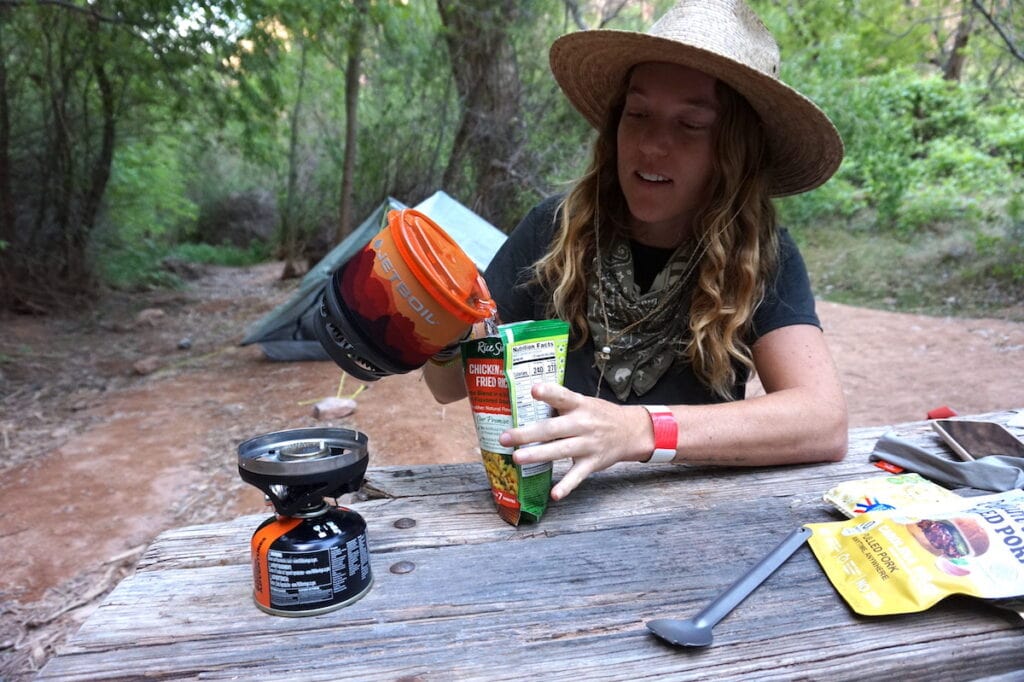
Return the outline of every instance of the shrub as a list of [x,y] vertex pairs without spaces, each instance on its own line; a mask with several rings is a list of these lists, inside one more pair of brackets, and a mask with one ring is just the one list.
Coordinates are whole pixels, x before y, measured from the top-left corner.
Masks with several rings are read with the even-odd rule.
[[977,197],[963,193],[953,182],[940,182],[938,183],[920,183],[904,195],[895,216],[894,228],[897,235],[905,238],[930,229],[935,229],[941,224],[958,229],[978,226],[986,215]]
[[990,155],[1004,160],[1009,169],[1019,177],[1024,171],[1024,113],[1015,110],[1003,112],[995,112],[984,117],[979,121],[979,125],[985,150]]
[[149,238],[135,240],[131,245],[125,246],[106,245],[100,248],[101,257],[97,259],[97,268],[99,276],[106,285],[114,289],[130,291],[140,291],[161,288],[180,288],[183,283],[179,277],[163,268],[160,263],[167,253],[166,247]]
[[168,135],[161,135],[147,141],[134,140],[118,146],[113,165],[112,174],[105,198],[107,211],[106,218],[107,227],[129,242],[136,236],[152,237],[170,233],[175,229],[194,220],[198,212],[197,206],[186,197],[185,182],[186,173],[180,161],[183,142]]
[[1015,180],[1003,159],[993,156],[970,139],[948,136],[933,140],[927,145],[926,156],[920,162],[923,180],[935,180],[940,183],[948,180],[952,182],[956,191],[990,196],[1002,193]]
[[1010,284],[1018,286],[1024,285],[1024,221],[1019,221],[1004,235],[995,235],[979,233],[975,236],[975,247],[978,253],[980,264],[978,275],[982,277],[986,276],[999,280],[1007,280]]
[[160,288],[179,288],[184,285],[182,279],[163,266],[166,259],[176,259],[188,262],[238,267],[248,266],[268,260],[270,247],[262,242],[254,242],[246,249],[225,245],[219,246],[197,243],[170,245],[156,239],[140,239],[129,245],[106,245],[101,252],[102,257],[97,259],[100,276],[106,285],[114,289],[136,291]]
[[166,257],[178,258],[188,262],[238,267],[253,265],[268,260],[270,256],[270,247],[263,242],[253,241],[248,248],[242,248],[226,245],[217,246],[200,243],[187,243],[174,246],[166,253]]
[[782,199],[777,202],[780,223],[794,228],[811,227],[817,222],[838,220],[847,221],[867,207],[864,192],[855,186],[840,172],[824,185],[814,191]]

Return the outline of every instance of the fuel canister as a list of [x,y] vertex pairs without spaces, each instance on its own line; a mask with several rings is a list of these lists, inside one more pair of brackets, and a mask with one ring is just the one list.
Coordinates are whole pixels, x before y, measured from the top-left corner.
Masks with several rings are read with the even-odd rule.
[[318,515],[307,518],[272,517],[263,522],[254,533],[251,543],[255,602],[260,609],[274,615],[289,616],[317,615],[342,607],[359,599],[370,590],[373,580],[366,538],[366,523],[359,514],[342,507],[329,507]]

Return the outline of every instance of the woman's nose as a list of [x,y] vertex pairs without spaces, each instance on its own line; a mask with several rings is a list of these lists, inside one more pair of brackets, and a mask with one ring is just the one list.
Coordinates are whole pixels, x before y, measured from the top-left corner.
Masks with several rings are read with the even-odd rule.
[[649,155],[662,155],[667,154],[670,144],[670,135],[667,126],[651,122],[641,132],[638,147],[642,153]]

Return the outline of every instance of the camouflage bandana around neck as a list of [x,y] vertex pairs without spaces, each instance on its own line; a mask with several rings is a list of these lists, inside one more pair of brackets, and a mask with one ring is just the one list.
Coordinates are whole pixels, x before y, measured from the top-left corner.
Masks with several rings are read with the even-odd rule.
[[688,339],[688,305],[692,289],[687,283],[693,270],[694,243],[689,241],[680,246],[654,280],[649,291],[641,296],[634,280],[634,263],[628,241],[617,238],[605,254],[595,256],[588,282],[588,298],[587,319],[595,350],[595,363],[619,400],[625,400],[631,389],[638,397],[647,393],[680,357]]

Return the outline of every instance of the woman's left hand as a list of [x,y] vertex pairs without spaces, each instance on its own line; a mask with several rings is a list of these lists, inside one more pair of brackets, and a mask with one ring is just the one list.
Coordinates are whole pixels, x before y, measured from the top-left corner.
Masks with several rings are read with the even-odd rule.
[[642,406],[622,406],[601,399],[586,397],[557,384],[541,383],[532,387],[532,398],[548,404],[557,412],[556,416],[506,431],[500,435],[500,444],[510,447],[520,446],[513,456],[517,465],[571,458],[573,463],[568,472],[551,490],[551,498],[557,501],[568,495],[591,473],[605,469],[619,461],[639,461],[652,452],[654,444],[654,435],[647,412]]

